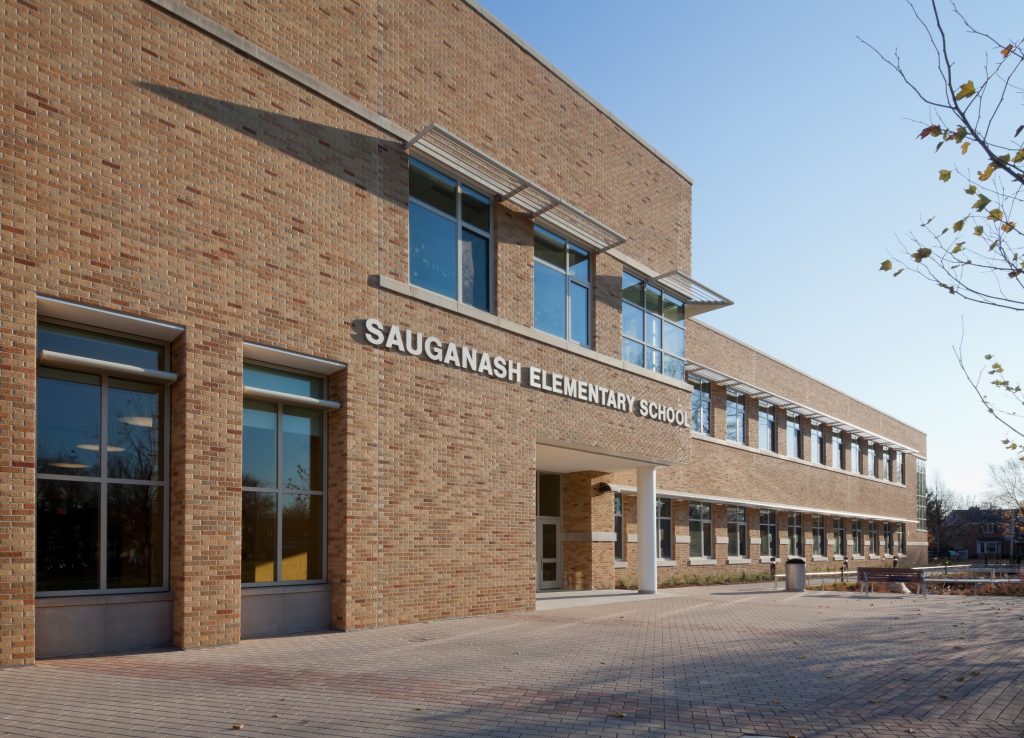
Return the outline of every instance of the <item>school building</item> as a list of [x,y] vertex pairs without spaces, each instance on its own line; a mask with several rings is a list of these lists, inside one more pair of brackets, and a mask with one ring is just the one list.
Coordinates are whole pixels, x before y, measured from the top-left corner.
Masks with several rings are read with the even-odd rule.
[[759,309],[729,302],[727,284],[705,286],[691,268],[691,179],[472,0],[264,3],[239,0],[16,0],[3,5],[3,208],[0,217],[0,666],[53,656],[234,643],[243,638],[332,628],[342,630],[534,608],[538,590],[636,586],[642,593],[691,576],[755,574],[798,553],[815,569],[924,562],[928,545],[922,517],[925,433],[701,322],[704,312]]

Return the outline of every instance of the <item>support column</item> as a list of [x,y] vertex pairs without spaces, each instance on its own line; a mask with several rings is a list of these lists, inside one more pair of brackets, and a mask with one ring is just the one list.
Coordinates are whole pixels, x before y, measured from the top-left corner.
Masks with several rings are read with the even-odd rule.
[[654,466],[642,466],[637,468],[637,505],[638,539],[637,543],[639,592],[643,594],[653,594],[657,592],[657,543],[656,520],[656,471]]

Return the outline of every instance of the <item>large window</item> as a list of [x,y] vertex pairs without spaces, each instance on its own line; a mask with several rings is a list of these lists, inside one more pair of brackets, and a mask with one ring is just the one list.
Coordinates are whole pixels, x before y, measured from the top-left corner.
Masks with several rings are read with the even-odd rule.
[[824,516],[820,515],[812,515],[812,544],[813,554],[819,556],[827,556],[827,541],[824,520]]
[[905,457],[903,452],[897,451],[895,454],[895,465],[896,469],[895,480],[901,485],[906,485],[905,468]]
[[727,511],[728,555],[732,557],[746,558],[748,554],[747,541],[746,512],[745,508],[734,506],[728,506]]
[[832,467],[835,469],[844,469],[843,441],[841,433],[838,429],[833,429],[831,437],[832,441]]
[[625,533],[623,513],[623,498],[621,493],[614,493],[614,527],[616,539],[615,538],[614,556],[616,560],[621,561],[625,559]]
[[876,556],[880,555],[880,546],[878,522],[873,521],[869,524],[870,546],[870,553]]
[[873,477],[877,477],[876,458],[875,445],[869,442],[867,445],[867,475]]
[[918,531],[927,531],[927,494],[926,471],[926,464],[925,460],[921,458],[916,458],[916,490],[917,512],[917,527]]
[[534,326],[543,331],[585,346],[590,346],[590,311],[591,259],[587,251],[535,225],[534,234]]
[[899,541],[898,550],[900,555],[906,555],[907,549],[907,542],[906,525],[900,522],[897,526],[897,533]]
[[691,375],[686,379],[694,388],[691,395],[691,428],[693,432],[710,435],[711,431],[711,381]]
[[787,517],[788,547],[790,556],[804,556],[804,542],[802,524],[802,515],[799,513],[789,513]]
[[689,503],[689,512],[690,555],[694,558],[713,558],[713,535],[710,505],[702,503]]
[[773,510],[759,510],[760,536],[760,555],[765,556],[778,557],[777,516],[777,512]]
[[674,558],[673,546],[674,542],[673,529],[671,511],[671,500],[658,498],[657,503],[658,550],[660,559],[670,560]]
[[759,409],[758,421],[759,423],[758,440],[760,449],[777,453],[776,429],[775,410],[773,406],[760,404]]
[[726,395],[726,436],[727,440],[746,444],[745,398],[743,394],[732,391],[728,391]]
[[892,470],[892,455],[889,448],[883,446],[881,447],[882,467],[882,478],[887,481],[893,481]]
[[42,322],[38,327],[38,350],[110,362],[109,369],[93,371],[41,366],[37,371],[36,480],[36,550],[37,588],[40,593],[154,590],[165,588],[168,523],[166,392],[163,384],[124,378],[123,367],[131,368],[138,377],[165,372],[168,359],[163,345]]
[[852,534],[852,554],[855,556],[863,556],[864,541],[863,532],[863,525],[861,520],[856,519],[851,522]]
[[845,519],[837,517],[833,519],[834,527],[834,553],[837,555],[846,556],[847,552],[847,545],[845,525]]
[[415,159],[409,159],[409,271],[412,284],[486,311],[491,310],[492,276],[491,222],[490,199]]
[[799,416],[791,414],[787,416],[787,456],[794,458],[802,458],[802,433]]
[[850,471],[856,474],[861,474],[861,452],[859,439],[852,436],[850,438]]
[[[244,400],[243,415],[242,498],[242,583],[247,584],[318,581],[324,579],[325,517],[325,420],[323,410],[301,403],[302,399],[323,400],[324,379],[247,363],[242,374],[245,388],[257,390]],[[296,403],[258,398],[260,390],[296,396]]]
[[891,522],[884,522],[883,531],[884,553],[890,556],[894,554],[893,525]]
[[825,454],[825,448],[823,428],[820,422],[811,422],[811,460],[815,463],[824,465],[826,463]]
[[684,379],[684,309],[682,300],[624,272],[622,282],[622,323],[623,329],[622,358],[631,363],[680,380]]

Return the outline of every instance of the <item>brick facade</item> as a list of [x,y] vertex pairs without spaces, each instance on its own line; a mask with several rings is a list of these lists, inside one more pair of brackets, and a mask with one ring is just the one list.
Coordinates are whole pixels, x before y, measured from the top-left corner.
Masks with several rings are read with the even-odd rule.
[[[0,666],[32,663],[35,652],[35,491],[36,301],[42,295],[183,327],[171,349],[170,448],[169,589],[173,596],[172,644],[186,648],[236,642],[244,603],[240,584],[243,343],[251,342],[346,364],[328,383],[328,397],[342,404],[328,415],[327,566],[332,628],[349,629],[534,607],[535,595],[535,484],[537,444],[613,451],[627,458],[664,460],[659,487],[913,518],[914,490],[743,449],[724,440],[724,390],[714,389],[713,439],[698,438],[685,429],[369,346],[362,338],[362,321],[372,317],[674,407],[690,407],[687,387],[613,365],[620,355],[622,261],[610,253],[593,257],[593,348],[610,362],[448,309],[442,304],[378,285],[378,276],[408,284],[408,165],[403,140],[152,2],[122,0],[112,5],[36,0],[4,4],[0,21],[6,42],[2,88],[4,202],[0,251],[0,419]],[[463,0],[366,5],[340,0],[309,6],[192,1],[185,5],[410,132],[434,121],[628,237],[620,252],[657,272],[690,268],[690,182]],[[697,359],[924,451],[924,434],[690,320],[687,351]],[[629,475],[580,471],[563,478],[564,585],[604,589],[629,572],[613,563],[613,541],[592,539],[613,530],[612,495],[595,490],[601,482],[635,483]],[[495,317],[524,328],[533,324],[533,225],[523,212],[495,204]],[[674,503],[676,535],[688,532],[684,504]],[[748,440],[756,450],[755,402],[747,406]],[[723,510],[715,506],[716,535],[725,536]],[[677,563],[685,566],[686,545],[676,543]]]

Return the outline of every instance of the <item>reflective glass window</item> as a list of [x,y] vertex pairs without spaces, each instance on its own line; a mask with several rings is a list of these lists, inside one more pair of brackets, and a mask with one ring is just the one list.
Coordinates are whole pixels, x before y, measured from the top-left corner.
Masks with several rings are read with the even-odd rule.
[[[70,371],[42,366],[37,370],[36,421],[36,482],[37,590],[42,593],[159,589],[166,586],[167,479],[165,469],[165,388],[161,385],[126,380],[106,374]],[[164,371],[165,347],[57,324],[40,324],[39,333],[41,349]]]
[[590,345],[591,306],[590,289],[590,253],[537,226],[534,235],[534,327],[561,338],[567,338],[586,347]]
[[[247,584],[299,581],[324,580],[325,490],[325,418],[322,410],[246,398],[243,405],[242,492],[242,583]],[[278,380],[300,388],[305,381],[322,395],[324,379],[275,369],[276,374],[287,375]],[[262,367],[246,365],[246,378]]]
[[627,361],[680,380],[685,376],[683,355],[685,346],[684,304],[682,300],[659,289],[624,271],[622,281],[622,330],[624,339],[645,344],[647,348],[640,353],[630,344],[623,342],[623,358]]
[[486,311],[491,309],[492,282],[491,202],[489,198],[420,161],[409,159],[409,277],[412,284]]

